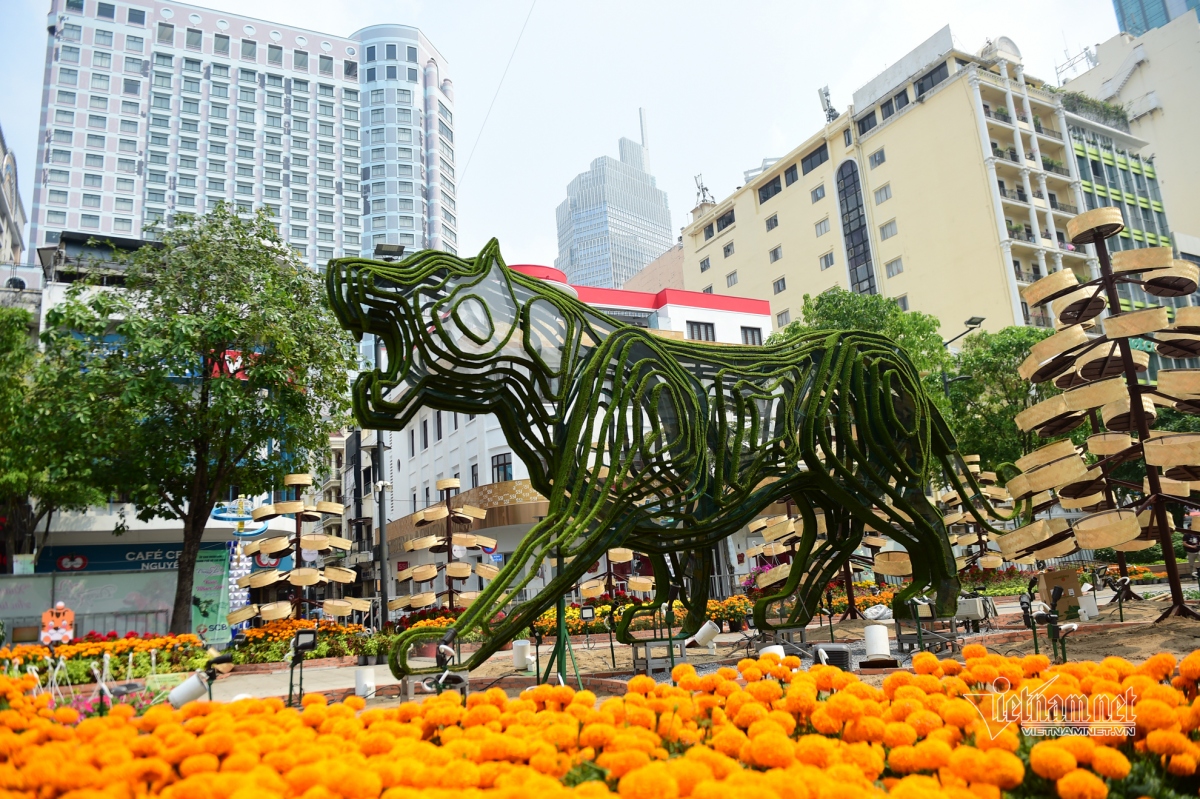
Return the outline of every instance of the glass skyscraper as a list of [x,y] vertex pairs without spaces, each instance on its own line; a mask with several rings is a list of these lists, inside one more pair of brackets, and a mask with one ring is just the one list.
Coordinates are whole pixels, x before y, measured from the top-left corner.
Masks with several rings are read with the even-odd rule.
[[624,138],[619,139],[619,160],[606,156],[595,159],[588,171],[578,175],[567,187],[568,197],[556,209],[559,252],[554,265],[566,274],[570,283],[576,285],[617,288],[672,245],[667,194],[657,187],[654,177],[650,174],[643,111],[640,143]]
[[1151,29],[1160,27],[1190,11],[1200,13],[1200,0],[1112,0],[1121,31],[1137,37],[1142,35]]

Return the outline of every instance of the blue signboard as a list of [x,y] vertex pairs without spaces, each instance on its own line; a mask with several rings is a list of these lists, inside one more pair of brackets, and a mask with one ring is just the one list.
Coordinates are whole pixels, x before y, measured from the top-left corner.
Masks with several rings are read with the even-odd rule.
[[[39,555],[35,572],[138,571],[177,570],[181,546],[177,543],[82,545],[78,546],[64,545],[47,546]],[[222,542],[202,543],[201,549],[225,549],[229,546]]]

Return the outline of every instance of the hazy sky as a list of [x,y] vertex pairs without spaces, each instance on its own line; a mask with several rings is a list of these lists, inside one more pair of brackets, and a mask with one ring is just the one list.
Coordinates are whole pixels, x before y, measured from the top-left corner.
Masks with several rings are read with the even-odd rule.
[[[787,152],[816,131],[823,121],[816,89],[828,84],[835,107],[844,110],[854,91],[948,22],[961,48],[976,52],[987,39],[1006,34],[1021,48],[1027,73],[1051,81],[1066,49],[1073,54],[1118,33],[1110,0],[1012,0],[1002,3],[949,2],[945,0],[793,2],[676,0],[538,0],[476,150],[475,141],[531,4],[529,0],[390,0],[212,0],[195,4],[346,36],[369,24],[393,22],[420,27],[448,60],[455,91],[461,253],[475,252],[489,237],[499,237],[507,261],[551,264],[557,253],[554,208],[563,200],[567,183],[601,154],[616,156],[618,137],[638,138],[638,106],[648,109],[651,171],[668,194],[674,228],[683,227],[695,199],[694,176],[700,172],[718,200],[742,183],[742,171]],[[0,0],[0,126],[18,158],[22,196],[30,213],[46,36],[47,0]]]

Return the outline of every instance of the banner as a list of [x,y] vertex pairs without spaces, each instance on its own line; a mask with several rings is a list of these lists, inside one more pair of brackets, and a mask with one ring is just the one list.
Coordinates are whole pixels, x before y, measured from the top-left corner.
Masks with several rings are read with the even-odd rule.
[[209,644],[227,643],[232,639],[226,619],[229,609],[228,583],[229,571],[229,551],[223,547],[219,550],[203,550],[198,553],[194,576],[192,603],[192,631]]
[[[38,557],[37,572],[122,571],[160,571],[177,569],[181,543],[118,544],[69,545],[53,545],[46,547]],[[212,550],[227,551],[227,544],[218,542],[201,543],[201,551]]]

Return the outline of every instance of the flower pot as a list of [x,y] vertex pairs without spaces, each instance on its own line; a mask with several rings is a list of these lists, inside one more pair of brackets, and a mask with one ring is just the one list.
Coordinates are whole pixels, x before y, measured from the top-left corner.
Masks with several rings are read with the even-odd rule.
[[508,642],[501,646],[498,651],[510,651],[513,649],[513,645],[512,641],[508,641]]
[[363,654],[357,655],[357,665],[362,666],[369,665],[368,658],[373,657]]
[[435,658],[437,653],[437,644],[434,640],[426,643],[414,644],[409,651],[409,657]]
[[727,624],[729,632],[739,632],[743,629],[744,621],[740,619],[728,619]]

